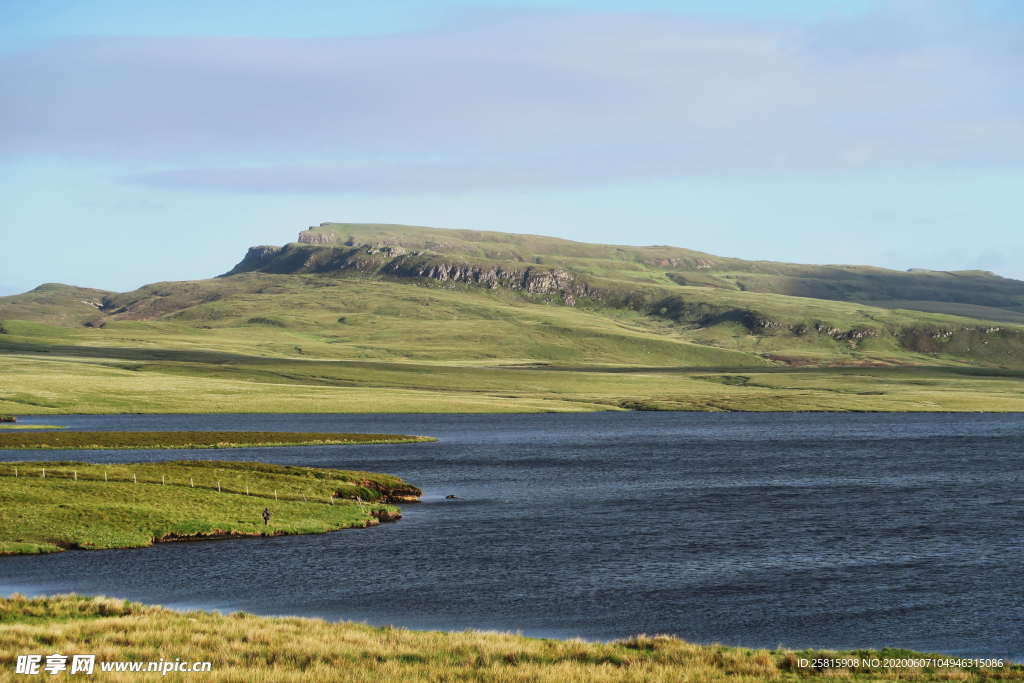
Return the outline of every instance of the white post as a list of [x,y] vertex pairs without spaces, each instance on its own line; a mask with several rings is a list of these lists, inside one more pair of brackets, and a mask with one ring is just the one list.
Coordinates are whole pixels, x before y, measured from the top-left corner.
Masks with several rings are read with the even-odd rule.
[[133,471],[133,482],[136,483],[137,483],[137,477],[135,473]]
[[104,471],[104,481],[107,482],[108,480],[108,475],[107,471]]
[[274,494],[276,502],[278,499],[278,495],[277,490],[274,490]]
[[14,475],[17,479],[18,475],[18,469],[16,466],[14,469]]
[[77,470],[75,470],[73,471],[74,479],[76,482],[77,480]]
[[221,492],[221,487],[220,480],[218,480],[217,483],[218,492]]
[[42,470],[41,478],[45,478],[45,466]]
[[161,475],[162,485],[165,485],[165,475]]
[[248,484],[246,484],[245,491],[245,495],[249,496],[249,489]]
[[192,477],[190,477],[190,486],[194,488],[194,482]]

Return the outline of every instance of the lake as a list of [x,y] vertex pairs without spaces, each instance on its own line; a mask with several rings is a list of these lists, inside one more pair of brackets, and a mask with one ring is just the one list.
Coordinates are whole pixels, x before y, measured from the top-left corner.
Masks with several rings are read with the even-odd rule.
[[151,548],[0,558],[0,592],[106,594],[174,607],[248,611],[265,615],[300,615],[447,630],[471,628],[516,631],[528,635],[609,640],[637,633],[671,633],[692,641],[764,647],[904,647],[922,651],[1024,660],[1024,414],[800,414],[639,412],[525,415],[254,415],[43,416],[22,419],[23,423],[63,424],[75,429],[353,431],[423,434],[440,437],[439,443],[189,451],[0,451],[0,460],[69,459],[108,462],[195,458],[249,460],[379,471],[400,476],[424,489],[423,503],[402,505],[404,517],[398,523],[321,535],[161,544]]

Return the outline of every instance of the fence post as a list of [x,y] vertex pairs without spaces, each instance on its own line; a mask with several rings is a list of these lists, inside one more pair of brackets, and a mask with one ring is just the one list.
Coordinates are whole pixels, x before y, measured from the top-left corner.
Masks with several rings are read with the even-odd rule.
[[133,472],[133,481],[134,483],[138,483],[137,481],[137,477],[136,473]]
[[279,500],[278,499],[278,495],[277,490],[274,490],[275,501]]
[[219,479],[217,482],[217,486],[218,492],[221,492],[221,484]]
[[45,473],[46,471],[45,466],[42,470],[41,478],[45,478]]
[[107,482],[108,480],[108,475],[107,471],[104,471],[104,481]]
[[74,480],[77,481],[77,470],[74,470],[73,472]]
[[165,475],[161,475],[161,479],[162,485],[165,485]]
[[194,482],[192,477],[190,477],[190,485],[193,489],[194,487]]

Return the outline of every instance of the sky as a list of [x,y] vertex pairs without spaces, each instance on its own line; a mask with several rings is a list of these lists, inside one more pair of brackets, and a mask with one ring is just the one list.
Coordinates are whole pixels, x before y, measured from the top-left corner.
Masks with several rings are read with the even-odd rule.
[[947,270],[982,269],[1024,280],[1024,3],[1008,0],[505,0],[243,1],[6,0],[0,4],[0,296],[55,281],[125,292],[150,282],[210,277],[229,270],[252,244],[285,244],[304,228],[324,221],[401,223],[528,233],[615,244],[668,244],[738,258]]

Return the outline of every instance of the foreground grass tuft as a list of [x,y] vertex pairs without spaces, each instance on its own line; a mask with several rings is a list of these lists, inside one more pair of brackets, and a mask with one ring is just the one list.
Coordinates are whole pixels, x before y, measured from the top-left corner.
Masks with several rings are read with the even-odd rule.
[[[17,595],[0,600],[0,671],[13,672],[17,653],[94,653],[98,661],[180,659],[212,662],[212,672],[201,675],[204,681],[490,681],[499,682],[630,681],[636,682],[797,680],[829,676],[862,680],[958,680],[963,681],[1024,680],[1024,668],[1016,666],[988,669],[930,670],[912,667],[869,672],[844,669],[821,670],[799,666],[799,658],[856,656],[882,658],[897,651],[864,651],[855,653],[767,650],[693,644],[668,636],[639,636],[612,643],[527,638],[518,635],[476,632],[427,632],[298,618],[263,618],[244,613],[225,615],[199,611],[181,612],[108,598],[88,598],[74,595],[30,598]],[[104,680],[138,680],[138,674],[104,674]],[[930,657],[898,650],[899,658]],[[184,680],[187,674],[171,675],[168,680]]]

